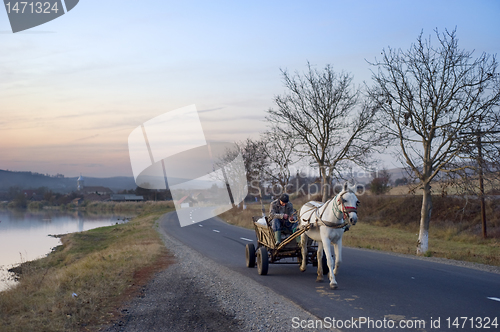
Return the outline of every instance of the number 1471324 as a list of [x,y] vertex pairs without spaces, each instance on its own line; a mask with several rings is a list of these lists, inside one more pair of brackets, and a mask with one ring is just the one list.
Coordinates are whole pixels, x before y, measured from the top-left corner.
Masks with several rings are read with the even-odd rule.
[[499,324],[497,317],[492,318],[486,317],[457,317],[453,318],[449,316],[446,320],[448,328],[458,328],[458,329],[462,328],[483,329],[488,329],[492,328],[497,329]]
[[9,2],[5,3],[6,8],[8,14],[29,14],[46,14],[57,13],[59,9],[57,5],[58,5],[57,1],[53,2],[54,3],[48,2],[36,2],[33,1],[29,2]]

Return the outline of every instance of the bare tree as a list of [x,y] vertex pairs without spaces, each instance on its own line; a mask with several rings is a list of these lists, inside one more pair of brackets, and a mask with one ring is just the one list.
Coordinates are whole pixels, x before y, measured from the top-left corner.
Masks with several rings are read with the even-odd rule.
[[270,180],[273,184],[277,184],[283,192],[286,192],[292,176],[290,166],[296,162],[298,158],[294,152],[297,144],[297,140],[295,136],[286,135],[278,128],[272,128],[263,134],[262,133],[261,141],[264,145],[264,149],[263,151],[266,156],[269,163],[263,170],[266,174],[266,178]]
[[459,133],[464,130],[473,128],[478,118],[487,114],[498,105],[500,98],[500,89],[495,77],[497,66],[496,57],[483,54],[474,59],[473,53],[459,49],[455,30],[441,34],[436,29],[435,33],[438,41],[438,47],[431,46],[431,39],[422,39],[422,32],[408,51],[391,49],[383,50],[381,60],[371,64],[379,68],[373,75],[374,87],[369,90],[369,95],[376,108],[380,110],[380,128],[394,137],[399,145],[399,155],[419,180],[423,194],[417,254],[424,254],[428,249],[428,232],[432,208],[431,183],[440,172],[456,170],[452,163],[458,155],[464,151],[465,141],[459,139]]
[[262,140],[254,140],[247,137],[247,140],[237,143],[241,151],[246,170],[247,182],[249,186],[249,194],[255,197],[261,196],[264,187],[264,183],[267,179],[266,175],[266,171],[269,166],[270,162],[266,153],[265,142]]
[[[226,193],[229,197],[229,201],[234,209],[239,202],[236,198],[235,200],[234,194],[232,191],[230,180],[234,179],[238,182],[241,182],[241,178],[240,174],[245,174],[245,170],[238,169],[241,167],[233,167],[232,163],[240,156],[240,152],[239,147],[235,144],[219,144],[211,142],[209,150],[210,156],[212,163],[212,171],[214,172],[209,173],[210,178],[214,183],[212,184],[211,191],[214,195],[210,200],[221,204],[224,203],[228,203],[227,200]],[[238,195],[239,188],[244,187],[245,183],[239,183],[234,187],[237,187],[237,191],[236,195]],[[238,162],[234,165],[240,166]],[[185,194],[190,194],[188,190]],[[218,188],[220,184],[222,188]]]
[[340,162],[348,160],[362,165],[367,155],[372,152],[377,140],[367,135],[373,122],[376,109],[359,106],[360,92],[353,85],[351,75],[343,72],[339,74],[335,73],[329,64],[322,71],[314,70],[308,62],[308,70],[303,74],[290,75],[286,70],[282,70],[284,84],[287,89],[287,93],[274,97],[277,108],[268,110],[268,120],[278,128],[281,133],[298,139],[297,152],[299,156],[311,158],[311,164],[319,168],[322,184],[322,200],[327,201],[330,183],[336,167]]

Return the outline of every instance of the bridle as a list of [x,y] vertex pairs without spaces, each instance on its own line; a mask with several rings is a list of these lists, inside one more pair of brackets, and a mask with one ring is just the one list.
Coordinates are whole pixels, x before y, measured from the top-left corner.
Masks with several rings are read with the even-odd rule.
[[[349,219],[349,213],[353,212],[357,213],[357,206],[353,207],[349,206],[345,206],[343,198],[343,195],[348,191],[344,191],[341,196],[340,193],[336,196],[335,195],[334,199],[338,196],[340,195],[337,201],[339,203],[336,205],[334,205],[337,211],[341,213],[342,219],[347,220]],[[332,205],[332,210],[336,217],[336,211],[333,211],[334,207]],[[338,208],[338,205],[340,205],[341,209]]]
[[[353,212],[357,213],[357,207],[345,206],[343,198],[343,195],[349,191],[343,191],[332,198],[325,202],[323,206],[319,207],[315,207],[305,212],[306,213],[315,209],[315,212],[309,216],[309,220],[303,220],[305,221],[309,221],[314,213],[316,215],[316,222],[321,221],[325,226],[335,228],[342,228],[351,225],[349,213]],[[328,221],[322,219],[323,215],[326,210],[326,208],[331,201],[332,203],[332,211],[337,220],[344,220],[344,222],[339,224]],[[319,214],[319,210],[322,208],[324,209]],[[340,213],[340,217],[337,216],[337,213]],[[334,204],[336,200],[338,204]],[[340,204],[340,209],[338,208]]]

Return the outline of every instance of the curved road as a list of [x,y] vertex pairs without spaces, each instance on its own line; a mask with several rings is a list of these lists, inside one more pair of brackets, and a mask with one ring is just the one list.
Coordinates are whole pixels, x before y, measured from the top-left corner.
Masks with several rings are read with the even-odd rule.
[[[477,331],[481,330],[492,331],[500,330],[500,275],[468,268],[352,248],[343,248],[343,261],[337,279],[339,289],[330,291],[328,282],[315,283],[316,268],[309,265],[306,272],[301,273],[296,264],[270,264],[268,275],[259,276],[256,268],[247,268],[245,264],[245,244],[252,242],[256,245],[255,231],[229,225],[216,217],[185,227],[180,228],[176,212],[164,215],[160,221],[160,227],[178,240],[216,262],[242,274],[281,294],[329,324],[335,319],[335,326],[347,331],[346,326],[354,330],[367,330],[388,331],[394,328],[417,331]],[[190,208],[179,211],[198,218],[208,212],[202,208]],[[293,327],[305,327],[312,322],[295,321]]]

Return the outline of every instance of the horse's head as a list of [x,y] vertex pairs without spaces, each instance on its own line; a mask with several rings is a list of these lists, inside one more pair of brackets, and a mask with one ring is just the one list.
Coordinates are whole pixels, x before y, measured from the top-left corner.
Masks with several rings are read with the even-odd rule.
[[357,222],[358,217],[357,216],[357,208],[360,203],[356,196],[354,192],[349,189],[346,182],[341,193],[336,197],[337,201],[336,203],[340,208],[344,215],[344,217],[350,224],[355,225]]

